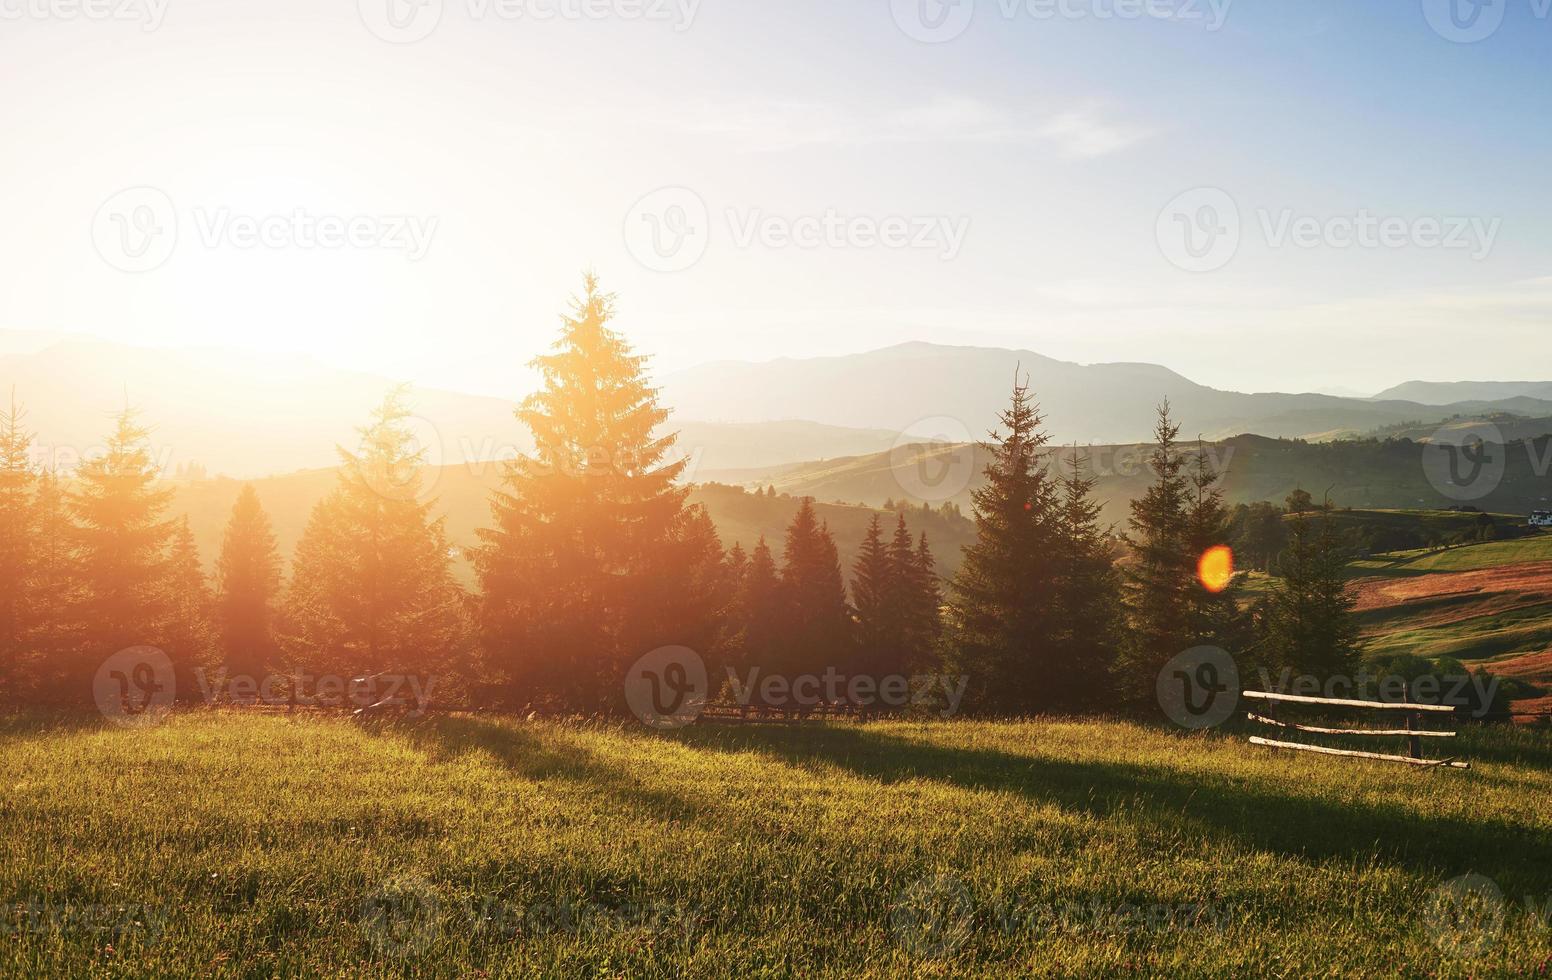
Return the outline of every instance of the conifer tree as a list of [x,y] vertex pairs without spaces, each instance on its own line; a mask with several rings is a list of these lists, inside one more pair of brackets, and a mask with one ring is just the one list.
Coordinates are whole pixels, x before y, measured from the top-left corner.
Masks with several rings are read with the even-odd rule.
[[1313,519],[1304,511],[1297,511],[1289,522],[1288,545],[1279,560],[1280,578],[1274,579],[1274,587],[1262,610],[1263,637],[1259,648],[1272,664],[1323,679],[1337,675],[1353,676],[1358,666],[1362,650],[1359,627],[1352,614],[1356,600],[1349,592],[1340,540],[1326,512]]
[[510,464],[492,501],[493,527],[482,531],[474,562],[483,588],[482,635],[489,666],[501,675],[516,699],[552,697],[572,707],[622,709],[622,679],[629,664],[665,639],[657,625],[666,610],[651,607],[662,596],[660,585],[680,579],[671,544],[682,530],[686,490],[675,485],[685,463],[666,458],[676,436],[655,434],[668,415],[644,375],[644,362],[610,326],[615,302],[589,274],[551,352],[533,362],[544,380],[541,389],[527,398],[516,415],[534,436],[535,452]]
[[315,506],[298,544],[286,603],[288,632],[283,641],[291,669],[350,678],[384,673],[419,676],[441,675],[453,668],[463,648],[465,633],[461,591],[453,580],[442,518],[430,518],[431,501],[422,502],[422,457],[407,426],[403,389],[390,391],[362,432],[360,451],[354,454],[340,447],[341,464],[335,489]]
[[199,671],[208,669],[213,663],[215,652],[215,633],[212,621],[213,599],[187,516],[183,516],[173,526],[164,582],[166,618],[159,632],[159,647],[167,654],[173,665],[176,693],[181,701],[197,700],[201,692]]
[[61,667],[69,699],[90,702],[92,678],[103,659],[129,646],[158,644],[170,611],[166,577],[167,548],[174,526],[164,516],[172,491],[158,484],[158,469],[147,446],[148,430],[137,423],[134,412],[127,408],[117,416],[104,453],[81,465],[68,498],[74,525],[74,543],[80,578],[80,603],[73,620],[81,625],[81,657]]
[[1148,460],[1155,479],[1143,495],[1131,503],[1130,541],[1135,557],[1126,571],[1125,598],[1128,622],[1125,638],[1115,668],[1117,688],[1125,700],[1140,706],[1153,696],[1158,672],[1170,658],[1198,644],[1192,631],[1191,608],[1196,579],[1195,556],[1190,555],[1190,528],[1186,517],[1191,485],[1182,472],[1186,462],[1178,449],[1179,426],[1171,420],[1167,399],[1158,409],[1154,446]]
[[835,544],[826,526],[819,522],[811,498],[805,497],[786,532],[781,583],[785,617],[777,659],[781,670],[790,674],[823,674],[829,667],[843,672],[851,666],[852,643],[850,614]]
[[963,562],[953,585],[953,615],[957,626],[952,665],[967,674],[974,703],[983,710],[1005,712],[1045,710],[1051,706],[1049,691],[1053,663],[1051,641],[1054,625],[1054,522],[1058,504],[1055,488],[1041,462],[1048,438],[1038,409],[1031,399],[1027,384],[1015,382],[1010,405],[999,417],[1004,434],[990,433],[992,441],[981,446],[989,455],[983,484],[973,492],[977,540],[965,550]]
[[893,667],[895,672],[925,671],[936,666],[939,640],[942,632],[942,592],[938,580],[935,561],[928,543],[927,535],[923,532],[919,537],[914,551],[896,550],[896,560],[901,570],[899,579],[905,584],[906,598],[903,604],[903,629],[902,654]]
[[1094,479],[1083,475],[1082,463],[1074,447],[1070,473],[1059,480],[1061,496],[1055,547],[1057,620],[1055,638],[1062,667],[1059,673],[1057,702],[1068,711],[1103,707],[1109,687],[1109,672],[1114,659],[1120,613],[1120,581],[1104,530],[1100,525],[1101,506],[1093,499]]
[[271,523],[252,484],[243,484],[225,530],[217,566],[216,616],[224,662],[231,676],[261,677],[277,666],[276,616],[281,596],[281,561]]
[[762,535],[752,552],[744,576],[737,606],[742,636],[740,659],[743,667],[758,667],[763,673],[779,669],[782,637],[786,622],[783,614],[781,580],[771,549]]
[[[1203,444],[1199,441],[1195,458],[1189,465],[1189,496],[1186,513],[1185,560],[1197,561],[1211,549],[1228,545],[1232,536],[1229,510],[1224,506],[1219,474],[1213,465]],[[1189,629],[1194,645],[1213,645],[1232,652],[1238,652],[1247,646],[1248,618],[1241,613],[1233,583],[1215,591],[1195,576],[1189,591]]]
[[37,601],[31,606],[22,667],[27,688],[36,700],[53,703],[81,700],[80,690],[70,690],[66,680],[77,676],[83,637],[79,614],[84,605],[80,569],[75,550],[76,529],[71,515],[64,485],[55,472],[44,469],[37,478],[34,500],[34,545],[31,550],[30,593]]
[[859,670],[876,674],[884,673],[892,659],[899,656],[900,622],[902,586],[898,556],[883,540],[880,518],[876,513],[872,518],[853,567],[852,586],[852,604],[856,612],[857,654],[856,665]]
[[22,692],[24,663],[33,618],[38,609],[34,578],[34,551],[37,528],[34,494],[38,477],[30,455],[31,437],[23,428],[24,412],[17,407],[13,390],[9,411],[0,411],[0,569],[4,569],[7,584],[0,592],[0,704],[16,701]]

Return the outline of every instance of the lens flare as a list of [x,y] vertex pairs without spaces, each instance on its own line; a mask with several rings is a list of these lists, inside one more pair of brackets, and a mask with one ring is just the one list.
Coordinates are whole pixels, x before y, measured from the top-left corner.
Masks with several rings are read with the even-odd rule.
[[1234,572],[1233,552],[1231,548],[1219,545],[1208,549],[1200,558],[1197,572],[1199,580],[1205,589],[1213,593],[1220,593],[1230,585]]

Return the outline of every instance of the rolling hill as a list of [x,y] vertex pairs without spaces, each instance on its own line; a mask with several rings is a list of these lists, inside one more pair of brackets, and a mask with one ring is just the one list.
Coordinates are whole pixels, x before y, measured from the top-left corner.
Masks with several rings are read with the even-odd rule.
[[[1458,502],[1442,494],[1430,481],[1421,444],[1407,440],[1347,440],[1319,443],[1244,435],[1205,445],[1223,478],[1222,485],[1228,502],[1280,501],[1299,486],[1319,496],[1328,491],[1336,505],[1355,508],[1444,509]],[[938,444],[906,447],[891,452],[792,466],[760,475],[752,482],[766,482],[787,493],[876,505],[901,498],[951,500],[967,510],[988,458],[980,446]],[[1503,478],[1494,490],[1472,504],[1486,510],[1523,515],[1549,506],[1552,490],[1548,464],[1552,459],[1552,439],[1546,438],[1507,445]],[[1152,477],[1146,464],[1148,445],[1129,444],[1082,447],[1084,474],[1096,477],[1096,494],[1104,503],[1106,521],[1125,521],[1128,501],[1139,495]],[[924,481],[924,473],[934,476],[930,487]]]

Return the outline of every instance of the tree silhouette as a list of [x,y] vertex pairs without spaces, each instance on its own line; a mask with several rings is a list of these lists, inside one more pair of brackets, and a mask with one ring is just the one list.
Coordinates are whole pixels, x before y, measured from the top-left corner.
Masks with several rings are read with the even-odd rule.
[[281,597],[281,562],[270,521],[252,484],[243,484],[225,530],[217,566],[216,616],[225,663],[231,675],[259,677],[274,668],[278,652],[275,633],[276,615]]
[[673,635],[663,630],[664,617],[685,604],[682,590],[665,609],[663,584],[682,580],[673,545],[683,532],[685,489],[674,485],[685,463],[666,459],[675,437],[654,434],[667,417],[643,374],[644,362],[609,325],[614,315],[614,301],[589,274],[551,352],[532,362],[543,378],[542,388],[525,400],[516,415],[534,436],[535,452],[510,463],[492,500],[493,527],[481,530],[475,564],[483,590],[481,628],[486,661],[518,702],[549,696],[573,707],[616,710],[623,706],[621,681],[629,664]]

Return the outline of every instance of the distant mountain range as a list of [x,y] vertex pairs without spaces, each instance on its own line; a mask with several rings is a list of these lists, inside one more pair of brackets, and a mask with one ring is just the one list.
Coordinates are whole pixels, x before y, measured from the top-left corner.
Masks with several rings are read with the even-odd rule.
[[1133,363],[1081,364],[1056,360],[1030,351],[910,343],[856,355],[763,362],[716,362],[668,375],[662,381],[666,401],[686,417],[735,421],[802,418],[839,426],[918,431],[926,419],[945,416],[975,438],[994,425],[1016,377],[1026,378],[1046,416],[1047,426],[1059,442],[1112,443],[1145,440],[1152,426],[1154,407],[1167,397],[1185,436],[1217,439],[1244,433],[1314,439],[1359,434],[1399,423],[1440,421],[1453,415],[1476,415],[1495,411],[1534,416],[1552,415],[1552,384],[1544,399],[1516,392],[1499,398],[1428,403],[1390,398],[1360,399],[1317,394],[1243,393],[1209,388],[1158,365]]
[[1428,405],[1447,405],[1452,403],[1474,401],[1497,401],[1521,398],[1552,400],[1552,382],[1434,382],[1412,381],[1396,386],[1374,396],[1375,400],[1406,400]]
[[[718,362],[667,375],[658,380],[692,480],[741,482],[779,467],[879,453],[914,436],[979,438],[995,425],[1016,375],[1028,378],[1056,442],[1123,443],[1147,439],[1156,404],[1168,398],[1185,437],[1216,439],[1247,433],[1318,440],[1409,426],[1427,428],[1456,417],[1552,418],[1552,383],[1409,383],[1391,391],[1414,391],[1417,400],[1222,391],[1197,384],[1159,365],[1128,363],[1080,365],[1026,351],[913,343],[855,355],[752,363]],[[337,461],[335,445],[354,446],[357,429],[394,382],[376,375],[338,369],[307,358],[241,353],[214,348],[148,349],[76,336],[0,330],[0,397],[14,385],[40,448],[65,467],[102,444],[114,412],[131,403],[152,430],[153,447],[168,473],[196,464],[210,473],[246,477],[328,467]],[[527,432],[513,416],[514,401],[437,389],[412,390],[415,429],[430,464],[489,463],[530,448]]]

